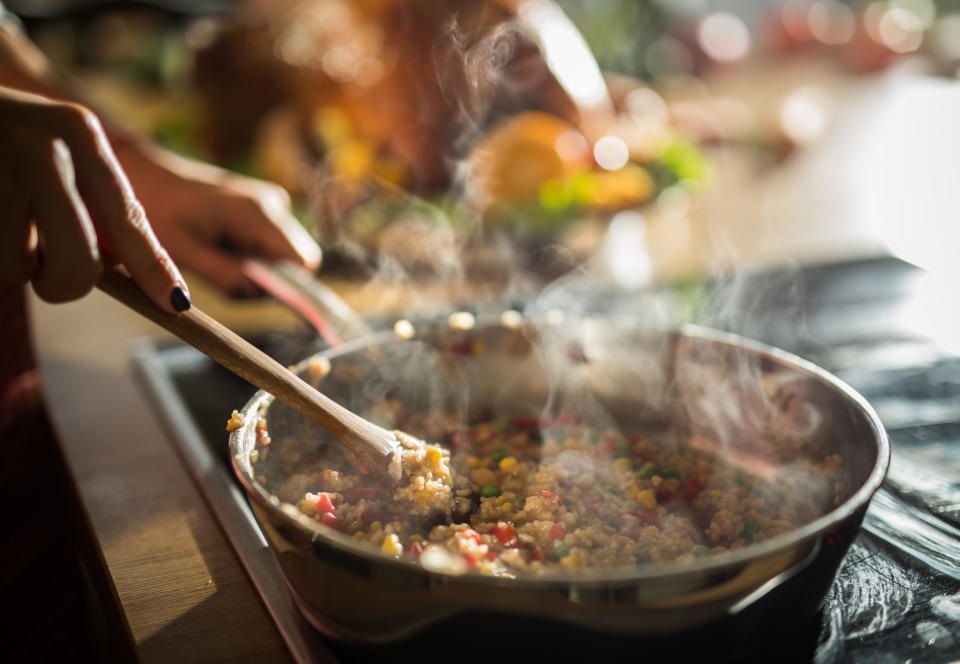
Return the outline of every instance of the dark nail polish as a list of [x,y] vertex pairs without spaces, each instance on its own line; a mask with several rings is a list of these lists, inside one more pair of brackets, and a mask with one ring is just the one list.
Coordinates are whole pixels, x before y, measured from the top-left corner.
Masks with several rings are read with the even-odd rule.
[[175,286],[171,292],[170,297],[170,301],[175,311],[179,312],[183,312],[189,309],[191,305],[191,302],[189,297],[180,286]]

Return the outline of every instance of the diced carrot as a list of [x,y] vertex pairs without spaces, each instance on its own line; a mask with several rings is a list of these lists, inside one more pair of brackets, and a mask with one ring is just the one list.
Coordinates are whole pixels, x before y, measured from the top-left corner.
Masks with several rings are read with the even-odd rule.
[[326,513],[335,514],[335,508],[327,493],[320,493],[316,505],[317,513],[322,515]]

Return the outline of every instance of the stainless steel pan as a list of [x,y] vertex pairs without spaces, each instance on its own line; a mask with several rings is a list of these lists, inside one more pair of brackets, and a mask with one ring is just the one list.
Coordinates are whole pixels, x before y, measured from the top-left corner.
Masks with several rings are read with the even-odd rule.
[[[384,332],[320,354],[334,369],[320,384],[326,394],[359,412],[384,393],[402,400],[408,408],[451,407],[465,411],[479,404],[501,415],[530,416],[560,402],[614,422],[683,427],[724,443],[715,450],[718,463],[735,463],[776,483],[797,458],[838,454],[842,461],[835,505],[791,532],[741,550],[688,563],[645,565],[633,569],[510,579],[430,572],[414,561],[384,556],[303,516],[272,494],[297,468],[297,456],[321,454],[334,440],[261,391],[242,408],[245,424],[230,435],[232,464],[301,610],[318,629],[331,637],[372,642],[396,641],[455,615],[472,612],[524,616],[611,634],[645,636],[689,628],[738,613],[771,596],[808,567],[816,570],[819,603],[889,464],[889,443],[876,413],[856,392],[822,369],[777,349],[706,329],[651,330],[608,319],[592,319],[565,326],[532,326],[507,318],[458,329],[444,321],[418,325],[411,339]],[[265,413],[275,449],[266,461],[251,462],[256,443],[255,422]],[[775,450],[759,450],[758,443],[772,438],[778,442]],[[309,358],[295,368],[309,379]],[[464,353],[463,348],[482,348],[483,353]]]

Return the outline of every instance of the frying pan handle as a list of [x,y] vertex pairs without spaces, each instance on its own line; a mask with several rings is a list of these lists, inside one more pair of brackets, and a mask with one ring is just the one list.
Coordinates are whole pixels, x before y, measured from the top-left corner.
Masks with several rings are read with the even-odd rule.
[[764,583],[729,607],[728,614],[737,615],[760,600],[779,587],[799,574],[810,566],[820,553],[822,546],[822,538],[818,537],[808,553],[802,558],[792,565]]
[[318,280],[311,271],[291,262],[272,262],[250,259],[243,262],[242,268],[246,276],[283,303],[292,309],[312,325],[331,347],[339,346],[343,342],[367,336],[372,332],[359,314],[348,305],[331,289]]

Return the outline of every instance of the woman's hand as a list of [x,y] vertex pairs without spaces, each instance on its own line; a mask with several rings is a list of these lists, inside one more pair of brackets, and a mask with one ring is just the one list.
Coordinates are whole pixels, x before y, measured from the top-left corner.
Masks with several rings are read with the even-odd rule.
[[190,306],[188,291],[180,273],[152,231],[146,215],[126,177],[96,116],[84,107],[0,86],[0,279],[15,284],[31,281],[39,296],[54,303],[82,297],[94,286],[102,268],[99,246],[107,247],[153,301],[167,311],[182,311]]
[[289,197],[285,190],[276,185],[230,173],[215,167],[179,157],[150,145],[133,143],[118,149],[118,153],[148,214],[156,234],[180,265],[195,272],[227,294],[241,297],[258,291],[241,270],[243,258],[254,257],[275,260],[291,260],[314,271],[319,265],[322,253],[312,238],[291,214]]

